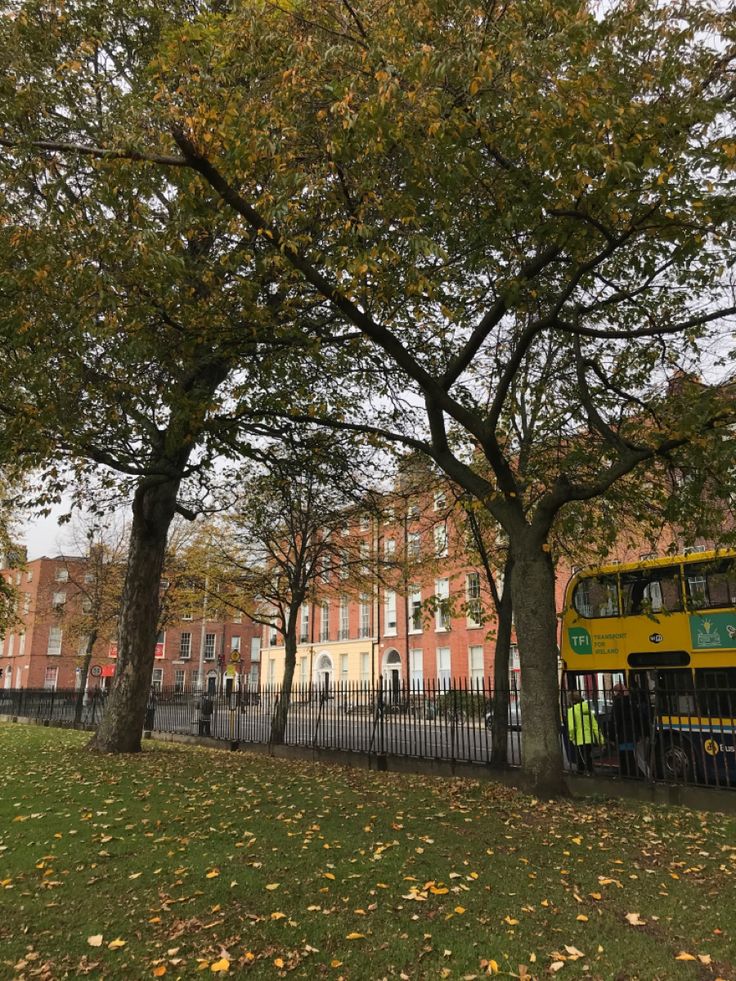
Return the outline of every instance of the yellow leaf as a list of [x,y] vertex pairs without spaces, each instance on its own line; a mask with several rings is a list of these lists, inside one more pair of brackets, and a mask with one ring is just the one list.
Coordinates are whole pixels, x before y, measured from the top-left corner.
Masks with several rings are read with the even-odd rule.
[[279,957],[274,959],[274,966],[278,968],[278,969],[282,969],[284,966],[284,962],[282,958]]
[[429,890],[432,894],[437,895],[444,895],[449,893],[449,888],[445,887],[441,887],[431,886]]
[[338,967],[342,966],[343,962],[337,959],[333,959],[329,965],[333,968],[338,968]]
[[218,869],[213,869],[206,874],[206,878],[211,879],[219,876],[220,873]]
[[326,872],[328,873],[324,873],[324,878],[331,880],[335,880],[335,875],[330,872]]
[[698,959],[701,963],[705,965],[709,965],[712,963],[712,959],[710,955],[706,954],[698,954]]
[[279,911],[270,913],[270,918],[273,920],[279,920],[286,917],[285,913]]
[[364,934],[357,932],[350,932],[346,937],[346,939],[351,940],[362,939],[366,936]]
[[210,965],[210,971],[214,973],[226,973],[229,971],[230,961],[224,957],[219,960],[215,962]]
[[96,935],[88,936],[87,941],[88,945],[95,947],[101,947],[103,940],[103,936],[100,934]]
[[460,906],[456,906],[454,910],[456,914],[460,915],[464,914],[466,910],[464,907]]
[[138,878],[142,875],[142,872],[131,873],[133,874],[129,875],[129,880],[134,880]]
[[255,955],[252,951],[248,951],[244,954],[244,958],[247,963],[252,963],[255,959]]
[[504,919],[504,922],[508,924],[509,926],[513,926],[518,925],[519,922],[518,919],[512,918],[513,917],[507,915]]
[[121,938],[117,938],[113,940],[108,944],[108,949],[114,950],[125,946],[127,942]]
[[577,921],[584,922],[588,922],[588,916],[583,914],[579,914],[576,918]]
[[148,922],[153,924],[157,924],[161,923],[161,917],[157,916],[153,916],[155,917],[150,918]]
[[589,895],[593,899],[598,901],[602,899],[602,894],[598,892],[593,892],[589,893]]
[[550,972],[556,972],[563,968],[566,962],[560,961],[555,961],[550,964],[549,969]]
[[688,952],[682,951],[676,955],[675,959],[679,961],[695,961],[696,957]]
[[152,975],[155,977],[161,977],[165,975],[167,971],[166,965],[157,965],[152,971]]
[[273,891],[279,888],[279,883],[270,883],[265,886],[265,888],[270,891]]
[[627,913],[625,917],[627,921],[630,925],[637,926],[642,926],[646,924],[646,921],[642,920],[639,915],[637,911],[633,913]]

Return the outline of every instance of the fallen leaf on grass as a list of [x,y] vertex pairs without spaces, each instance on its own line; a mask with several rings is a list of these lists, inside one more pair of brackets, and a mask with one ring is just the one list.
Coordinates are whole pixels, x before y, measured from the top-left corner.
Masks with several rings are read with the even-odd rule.
[[229,970],[230,963],[228,959],[222,957],[219,961],[213,962],[210,966],[210,971],[214,973],[227,973]]
[[641,926],[646,925],[646,921],[641,919],[637,911],[633,913],[628,913],[624,916],[629,924],[635,926]]
[[159,965],[152,970],[152,975],[155,977],[161,977],[165,975],[167,971],[166,965]]
[[284,966],[284,962],[282,958],[279,957],[274,959],[274,966],[278,968],[278,969],[282,969]]
[[697,957],[685,951],[681,951],[676,955],[675,959],[679,961],[695,961]]
[[88,936],[87,941],[88,945],[95,947],[101,947],[103,940],[103,935],[100,934],[96,935]]
[[211,879],[219,876],[220,873],[218,869],[213,869],[206,874],[206,878]]
[[273,891],[279,888],[280,883],[270,883],[265,886],[266,890]]
[[550,972],[555,973],[565,966],[565,962],[561,961],[555,961],[550,964],[549,969]]
[[108,945],[108,949],[115,950],[124,947],[126,944],[128,942],[120,938],[113,939]]
[[576,918],[577,921],[584,922],[588,922],[589,919],[587,915],[583,914],[579,914]]
[[352,932],[346,935],[346,939],[351,940],[361,939],[366,938],[364,934],[357,932]]
[[271,920],[279,920],[286,917],[285,913],[278,911],[270,913]]
[[329,965],[333,968],[338,968],[342,966],[343,962],[337,959],[333,959]]

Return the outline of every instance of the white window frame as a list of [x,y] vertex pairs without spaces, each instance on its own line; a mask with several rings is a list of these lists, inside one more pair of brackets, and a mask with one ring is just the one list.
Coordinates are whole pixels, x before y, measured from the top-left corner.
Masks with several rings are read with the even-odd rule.
[[205,633],[204,641],[203,660],[207,662],[215,661],[216,651],[216,633]]
[[63,631],[61,627],[55,626],[50,626],[47,647],[47,651],[46,652],[48,656],[60,656],[61,652],[63,637]]
[[60,582],[69,582],[69,570],[65,567],[58,567],[55,571],[55,581]]
[[192,648],[192,633],[187,631],[180,633],[178,659],[181,660],[188,660],[191,658]]
[[391,590],[386,590],[384,594],[384,610],[385,614],[384,621],[384,635],[389,636],[397,636],[397,595],[395,591]]
[[483,645],[470,645],[468,649],[468,677],[474,688],[478,688],[483,684],[484,678],[484,650]]
[[408,600],[409,620],[409,634],[421,634],[423,631],[423,617],[421,588],[417,586],[411,586],[409,590]]
[[57,687],[58,682],[59,668],[57,664],[52,666],[46,666],[44,676],[43,689],[46,691],[55,691]]
[[52,602],[52,606],[55,608],[59,608],[64,606],[66,602],[67,595],[65,591],[57,591],[53,593]]
[[449,552],[449,543],[447,522],[443,522],[434,526],[433,532],[435,555],[436,558],[443,558],[448,556]]
[[339,615],[339,639],[344,640],[349,638],[349,614],[350,614],[348,597],[344,596],[340,596]]
[[451,651],[450,647],[437,647],[436,652],[437,678],[438,684],[444,688],[448,687],[451,681]]
[[309,639],[310,613],[310,604],[306,602],[302,604],[300,611],[300,622],[299,643],[307,643]]
[[446,496],[445,491],[441,490],[435,492],[433,498],[433,508],[435,512],[442,510],[446,507]]
[[443,600],[449,600],[450,592],[450,582],[448,578],[443,578],[435,580],[435,594],[438,604],[435,615],[435,630],[438,632],[445,632],[450,630],[451,623],[449,613],[443,611],[439,604]]
[[320,625],[319,642],[325,642],[329,640],[330,604],[328,600],[323,600],[320,604]]
[[410,668],[410,682],[412,690],[423,689],[424,683],[424,661],[423,650],[413,648],[409,650]]
[[[471,627],[477,627],[481,626],[482,609],[481,601],[480,580],[480,574],[477,572],[471,572],[466,575],[466,594],[467,616],[467,625]],[[473,614],[477,609],[477,615]]]
[[371,681],[370,666],[370,652],[361,652],[359,656],[360,662],[360,681],[364,684]]
[[362,638],[369,637],[371,632],[371,605],[368,597],[363,594],[360,598],[360,619],[359,636]]
[[418,559],[421,554],[421,533],[417,531],[415,532],[409,532],[407,536],[407,551],[409,559]]

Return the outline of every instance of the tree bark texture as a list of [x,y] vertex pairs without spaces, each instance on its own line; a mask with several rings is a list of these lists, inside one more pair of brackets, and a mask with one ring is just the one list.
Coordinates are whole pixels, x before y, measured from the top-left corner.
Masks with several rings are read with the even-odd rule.
[[506,764],[508,760],[509,709],[510,697],[509,661],[513,619],[512,589],[513,561],[510,555],[505,564],[503,589],[497,608],[497,628],[494,658],[493,687],[493,708],[491,754],[491,762],[495,764]]
[[100,725],[89,745],[92,750],[110,753],[131,753],[140,751],[142,735],[154,661],[158,619],[160,583],[169,528],[174,515],[179,479],[163,479],[155,483],[148,480],[141,483],[134,496],[130,545],[123,592],[118,637],[118,657],[117,670]]
[[550,555],[540,544],[523,540],[515,544],[512,580],[512,596],[521,666],[522,756],[523,770],[532,790],[540,796],[553,797],[565,794],[560,738],[559,693],[557,662],[557,627],[554,568]]
[[270,741],[272,745],[283,745],[288,717],[296,659],[297,642],[296,635],[296,614],[290,620],[285,636],[285,660],[282,684],[278,700],[275,706],[271,724]]

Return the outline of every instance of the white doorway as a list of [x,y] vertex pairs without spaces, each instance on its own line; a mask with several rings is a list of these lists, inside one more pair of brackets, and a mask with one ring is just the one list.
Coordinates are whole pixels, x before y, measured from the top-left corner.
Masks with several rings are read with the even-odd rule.
[[316,664],[316,684],[318,689],[325,694],[329,694],[331,690],[333,682],[333,664],[331,656],[326,653],[321,653],[318,658]]

